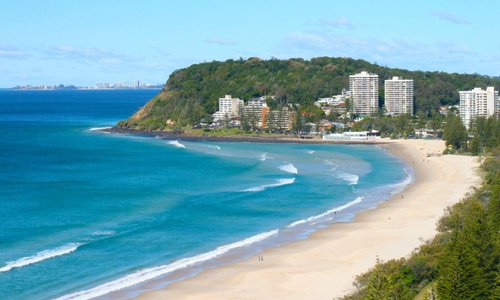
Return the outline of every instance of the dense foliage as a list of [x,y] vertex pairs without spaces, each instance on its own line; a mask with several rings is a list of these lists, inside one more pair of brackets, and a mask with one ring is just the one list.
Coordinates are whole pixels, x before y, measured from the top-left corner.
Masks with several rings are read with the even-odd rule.
[[499,299],[500,291],[500,151],[498,147],[483,164],[483,169],[486,173],[483,186],[457,204],[447,210],[446,215],[439,221],[438,228],[439,234],[431,241],[423,245],[407,259],[392,260],[385,262],[378,260],[376,266],[368,272],[357,277],[355,284],[357,291],[343,298],[347,300],[368,299],[413,299],[419,294],[420,299],[437,299],[441,300],[456,299]]
[[394,76],[414,79],[414,91],[416,102],[416,111],[429,115],[441,104],[456,104],[459,98],[458,91],[476,87],[493,86],[500,90],[500,79],[474,74],[451,74],[440,72],[411,71],[380,66],[366,61],[347,58],[338,58],[321,57],[308,60],[298,58],[285,60],[272,59],[266,60],[255,58],[196,64],[172,73],[161,93],[133,117],[120,123],[120,127],[150,130],[167,128],[167,120],[180,126],[196,124],[201,119],[210,115],[217,109],[219,98],[227,94],[247,100],[253,97],[265,95],[276,95],[275,102],[270,105],[278,107],[290,103],[297,103],[304,107],[311,107],[313,102],[319,98],[341,93],[342,89],[348,89],[350,75],[365,70],[379,75],[380,102],[382,103],[384,92],[384,80]]
[[493,148],[500,146],[500,119],[493,116],[487,118],[485,117],[479,117],[474,120],[468,131],[462,123],[461,118],[451,113],[446,118],[446,123],[444,127],[444,138],[447,145],[451,147],[447,152],[452,152],[456,151],[463,152],[469,152],[474,155],[477,155],[489,152]]

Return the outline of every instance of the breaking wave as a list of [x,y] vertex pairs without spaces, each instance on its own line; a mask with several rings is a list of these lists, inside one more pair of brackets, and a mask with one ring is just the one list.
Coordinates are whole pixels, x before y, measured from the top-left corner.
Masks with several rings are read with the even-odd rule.
[[99,231],[95,231],[91,234],[94,236],[111,236],[116,234],[116,231],[112,230],[101,230]]
[[364,196],[361,196],[343,205],[336,207],[321,214],[304,219],[294,222],[287,226],[288,228],[297,226],[298,225],[318,220],[326,217],[332,214],[334,214],[354,205],[360,203],[364,198]]
[[334,176],[338,178],[348,182],[350,186],[351,185],[355,185],[357,184],[359,180],[359,176],[354,174],[343,172],[337,172]]
[[402,192],[406,187],[407,186],[413,182],[415,178],[414,177],[411,172],[406,168],[404,168],[404,171],[406,175],[405,179],[398,183],[391,185],[390,186],[395,189],[391,192],[391,196],[392,195]]
[[287,172],[293,174],[298,174],[298,170],[297,169],[292,163],[289,163],[281,166],[279,166],[279,169],[285,172]]
[[262,191],[268,188],[281,186],[285,185],[292,184],[295,182],[295,178],[287,178],[285,179],[280,179],[276,180],[276,183],[258,186],[257,187],[253,187],[243,190],[245,192],[257,192]]
[[186,148],[185,145],[181,144],[178,140],[172,140],[174,141],[169,141],[168,144],[172,145],[178,148],[184,148],[182,149]]
[[182,259],[180,259],[170,264],[154,267],[144,269],[90,289],[73,293],[58,298],[55,300],[64,300],[75,299],[84,300],[97,297],[119,290],[136,285],[145,281],[153,279],[159,276],[165,275],[169,273],[201,263],[205,262],[220,256],[234,249],[248,246],[266,239],[277,234],[279,230],[275,229],[264,233],[258,234],[240,241],[222,246],[208,252]]
[[24,257],[14,261],[8,262],[5,266],[0,268],[0,272],[7,272],[15,268],[19,268],[33,264],[37,263],[59,256],[65,255],[70,253],[76,251],[78,247],[82,245],[82,243],[69,243],[57,248],[46,250],[41,251],[31,256]]
[[111,127],[107,126],[109,127],[94,127],[89,129],[89,131],[100,131],[105,130],[113,128]]

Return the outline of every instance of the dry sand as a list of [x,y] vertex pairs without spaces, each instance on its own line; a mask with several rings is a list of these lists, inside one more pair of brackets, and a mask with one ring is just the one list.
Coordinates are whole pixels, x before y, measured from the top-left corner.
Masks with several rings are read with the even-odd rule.
[[204,272],[190,279],[170,285],[161,290],[145,293],[138,298],[147,300],[154,299],[330,299],[344,295],[352,289],[352,283],[356,275],[364,272],[374,265],[377,256],[384,260],[406,256],[424,241],[435,236],[435,225],[446,207],[458,202],[471,188],[480,184],[480,178],[478,170],[479,163],[477,158],[466,156],[428,156],[428,154],[440,154],[444,148],[444,141],[412,140],[400,140],[389,143],[386,147],[394,154],[399,156],[414,167],[417,181],[400,194],[395,195],[388,201],[380,204],[378,208],[359,213],[353,222],[335,224],[325,229],[319,230],[306,240],[294,242],[284,246],[267,250],[262,255],[265,261],[259,261],[257,256],[244,261]]

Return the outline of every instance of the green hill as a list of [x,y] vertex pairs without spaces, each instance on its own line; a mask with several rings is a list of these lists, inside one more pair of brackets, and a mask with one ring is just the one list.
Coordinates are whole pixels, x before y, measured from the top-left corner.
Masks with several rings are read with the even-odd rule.
[[442,104],[456,104],[459,98],[458,91],[478,87],[493,86],[500,90],[500,78],[491,77],[474,74],[458,74],[454,73],[413,71],[384,67],[360,59],[319,57],[308,60],[298,58],[285,60],[272,59],[266,60],[255,58],[196,64],[173,72],[161,92],[130,118],[119,123],[117,127],[145,130],[161,130],[170,127],[175,123],[178,127],[196,124],[201,119],[216,111],[218,104],[218,98],[228,94],[247,100],[253,97],[265,95],[276,95],[276,106],[291,103],[298,103],[304,106],[310,106],[318,98],[339,94],[344,88],[348,90],[348,76],[364,70],[379,75],[380,97],[380,105],[383,101],[384,90],[383,81],[393,76],[414,79],[414,91],[416,102],[416,111],[428,114]]

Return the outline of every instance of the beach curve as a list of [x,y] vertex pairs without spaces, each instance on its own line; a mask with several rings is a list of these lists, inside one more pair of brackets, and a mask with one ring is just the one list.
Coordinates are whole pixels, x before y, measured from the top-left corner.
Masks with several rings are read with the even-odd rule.
[[406,256],[424,240],[432,238],[435,234],[435,225],[446,207],[457,202],[473,187],[481,183],[477,170],[479,166],[478,158],[467,156],[443,156],[439,155],[444,148],[444,141],[416,140],[384,141],[384,146],[393,154],[398,156],[415,169],[416,182],[401,193],[396,194],[388,201],[381,204],[375,209],[359,213],[353,222],[335,224],[314,233],[307,239],[264,251],[261,255],[243,261],[215,269],[205,271],[195,277],[170,285],[166,288],[142,294],[137,298],[147,300],[168,298],[179,299],[251,299],[262,298],[285,299],[330,299],[341,296],[352,290],[352,283],[356,275],[364,272],[374,265],[376,256],[384,260]]

